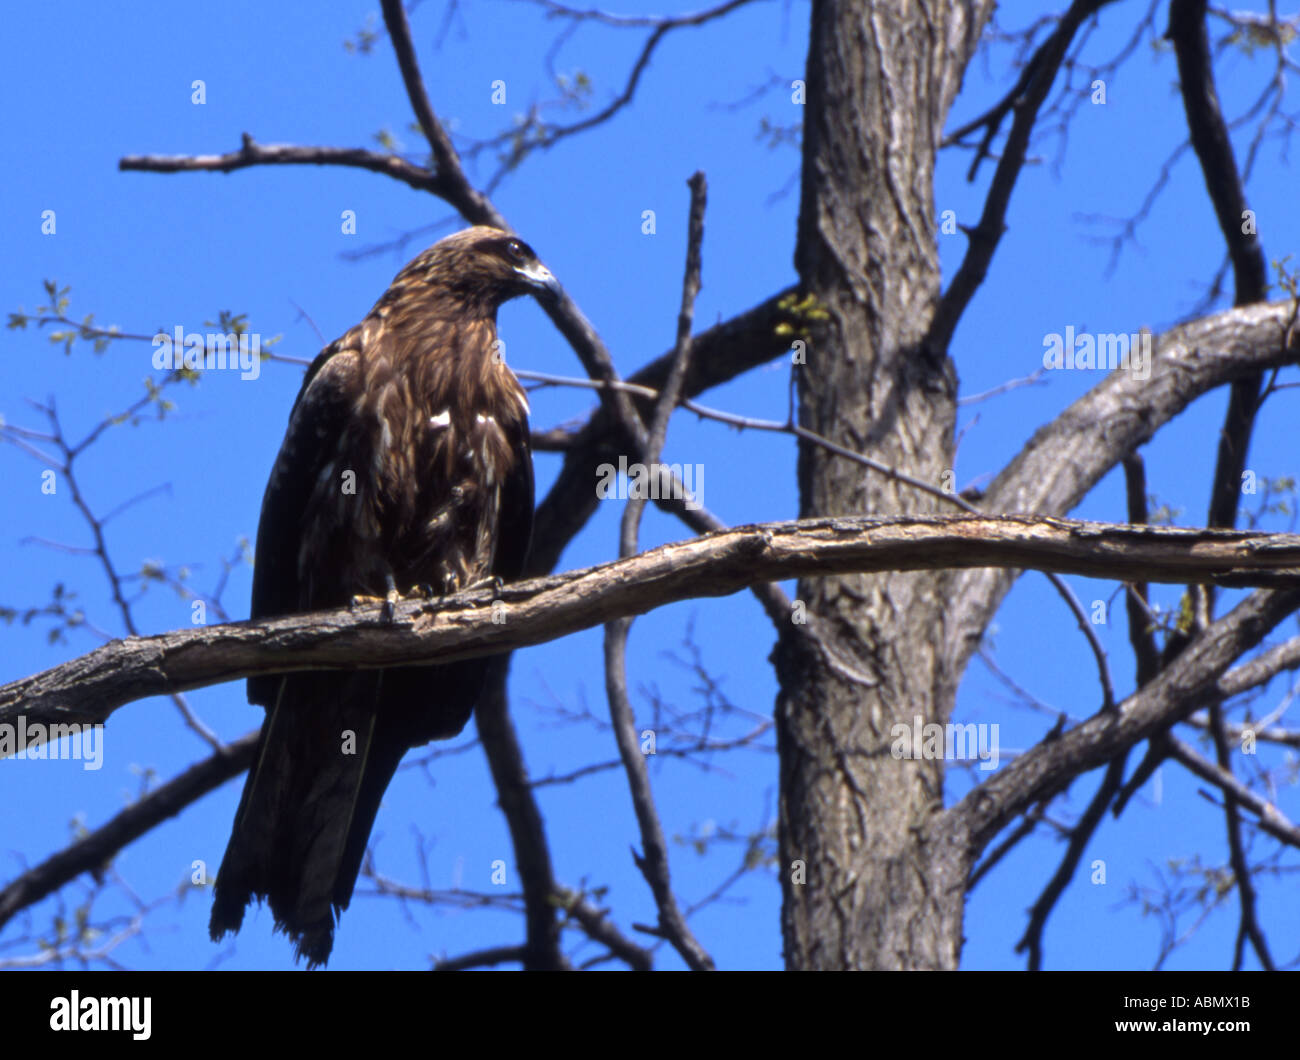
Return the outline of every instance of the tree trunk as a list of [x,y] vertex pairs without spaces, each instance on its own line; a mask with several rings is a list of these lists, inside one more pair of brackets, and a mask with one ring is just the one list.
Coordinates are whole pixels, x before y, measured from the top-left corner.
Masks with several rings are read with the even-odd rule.
[[[796,258],[804,292],[816,297],[803,364],[795,354],[799,423],[820,435],[940,487],[950,484],[957,377],[945,351],[933,356],[922,347],[941,292],[932,172],[944,120],[984,21],[960,2],[937,6],[930,16],[910,0],[820,0],[814,3],[806,79],[802,188]],[[809,577],[798,584],[808,623],[797,611],[774,656],[781,689],[777,704],[785,961],[789,968],[956,968],[960,956],[967,856],[933,827],[942,809],[943,761],[896,760],[891,754],[893,725],[948,721],[959,675],[949,661],[940,573]],[[947,511],[940,500],[803,441],[799,451],[800,517]]]

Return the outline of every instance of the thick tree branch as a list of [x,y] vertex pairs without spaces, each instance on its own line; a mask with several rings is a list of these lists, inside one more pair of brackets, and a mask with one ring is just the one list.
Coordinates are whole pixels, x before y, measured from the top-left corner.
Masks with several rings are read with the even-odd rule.
[[[1114,467],[1200,396],[1251,371],[1296,363],[1300,358],[1300,334],[1293,328],[1296,304],[1290,301],[1237,308],[1177,327],[1152,340],[1149,374],[1117,369],[1034,434],[990,486],[980,505],[989,512],[1037,511],[1052,515],[1066,514]],[[959,656],[952,661],[957,673],[1015,578],[1012,570],[982,570],[951,574],[943,594],[954,602],[951,640]],[[1152,580],[1138,572],[1132,581]]]
[[1295,305],[1287,301],[1236,308],[1177,327],[1152,340],[1150,374],[1121,370],[1113,372],[1037,432],[987,490],[985,504],[992,511],[1036,510],[1059,514],[1071,509],[1111,468],[1200,396],[1251,371],[1297,363],[1300,358],[1300,337],[1290,331]]
[[1234,668],[1226,674],[1222,683],[1225,697],[1235,696],[1265,684],[1284,671],[1300,669],[1300,637],[1296,637],[1275,646]]
[[1016,814],[1062,790],[1077,775],[1102,765],[1212,699],[1224,696],[1221,678],[1232,661],[1257,644],[1272,628],[1300,607],[1300,587],[1256,592],[1193,640],[1185,651],[1154,680],[1124,701],[1116,712],[1103,712],[1049,742],[1038,745],[963,798],[944,814],[939,829],[954,842],[963,845],[972,859]]
[[380,668],[401,664],[438,663],[501,652],[537,643],[685,599],[726,595],[758,582],[835,573],[977,567],[1039,568],[1100,578],[1293,588],[1300,585],[1300,535],[1142,527],[1023,517],[829,518],[751,525],[662,546],[623,560],[504,587],[497,605],[485,589],[435,600],[399,603],[392,621],[385,621],[381,607],[327,611],[266,621],[231,623],[116,641],[62,665],[0,687],[0,726],[25,714],[28,722],[99,723],[125,702],[259,674],[321,669]]

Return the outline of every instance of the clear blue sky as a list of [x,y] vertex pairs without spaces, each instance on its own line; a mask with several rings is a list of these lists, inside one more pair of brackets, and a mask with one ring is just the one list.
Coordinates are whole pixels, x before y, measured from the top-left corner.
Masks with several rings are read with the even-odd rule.
[[[70,314],[135,332],[202,330],[222,309],[244,314],[262,336],[284,335],[277,352],[309,359],[326,342],[359,320],[404,261],[436,236],[463,226],[440,201],[372,173],[340,168],[267,167],[224,175],[119,173],[123,154],[231,152],[245,131],[261,142],[373,147],[385,128],[407,152],[420,143],[386,39],[367,57],[343,49],[378,9],[334,0],[303,9],[236,1],[220,5],[92,4],[21,5],[8,13],[10,52],[0,77],[7,105],[0,284],[5,312],[42,304],[42,279],[70,286]],[[530,159],[500,186],[494,201],[568,287],[627,374],[671,346],[681,285],[688,175],[702,168],[711,182],[698,325],[730,317],[792,282],[798,151],[761,142],[760,121],[784,127],[800,119],[786,86],[804,70],[807,4],[771,2],[665,39],[646,72],[634,103],[609,123]],[[1187,315],[1221,262],[1222,247],[1197,168],[1186,156],[1113,274],[1085,214],[1133,215],[1184,129],[1172,54],[1143,46],[1109,82],[1106,106],[1082,106],[1064,145],[1046,140],[1017,187],[1003,244],[952,348],[966,395],[1033,372],[1049,332],[1162,330]],[[108,523],[107,542],[120,571],[188,566],[194,587],[209,592],[241,538],[253,539],[263,489],[301,374],[294,366],[267,363],[255,382],[220,372],[172,391],[172,415],[110,430],[77,464],[87,502],[100,514],[161,486]],[[1166,766],[1121,821],[1105,823],[1084,860],[1105,859],[1108,883],[1095,887],[1082,870],[1061,901],[1045,935],[1048,968],[1135,968],[1155,960],[1161,925],[1125,898],[1129,887],[1157,888],[1171,858],[1226,861],[1222,819],[1182,772]],[[0,762],[0,882],[62,848],[75,819],[94,829],[137,795],[208,753],[168,700],[146,700],[113,714],[99,772],[75,762]],[[421,4],[411,19],[433,107],[466,147],[554,95],[544,61],[561,28],[530,5],[476,0],[444,26],[441,5]],[[381,872],[405,883],[491,892],[490,863],[503,858],[515,893],[514,857],[479,750],[402,772],[387,796],[373,839]],[[654,724],[654,697],[686,714],[704,706],[683,642],[692,628],[701,663],[739,713],[717,718],[714,736],[740,735],[773,710],[772,629],[749,594],[673,606],[635,623],[630,681],[640,724]],[[707,897],[739,864],[744,845],[724,839],[775,824],[776,756],[754,749],[711,758],[712,770],[659,758],[651,774],[669,836],[715,835],[705,854],[675,842],[671,870],[684,905]],[[34,542],[90,543],[67,489],[43,495],[40,462],[1,445],[0,607],[42,607],[63,584],[99,630],[124,634],[97,561]],[[534,778],[616,757],[605,716],[599,630],[519,653],[512,672],[512,707]],[[80,342],[69,356],[35,330],[3,333],[0,416],[24,428],[47,426],[24,399],[55,400],[70,439],[138,399],[152,370],[148,344],[120,342],[98,356]],[[611,771],[539,791],[560,880],[599,888],[622,929],[655,916],[628,849],[639,842],[622,774]],[[522,938],[516,914],[399,905],[362,883],[338,934],[332,968],[400,968]],[[1040,576],[1024,576],[989,631],[998,665],[1051,707],[1084,718],[1099,705],[1094,664],[1073,620]],[[706,465],[705,504],[729,525],[796,515],[793,443],[677,415],[665,459]],[[288,968],[291,952],[264,912],[250,917],[233,948],[207,941],[208,892],[152,909],[142,934],[113,950],[116,961],[137,968]],[[242,781],[233,781],[123,851],[114,869],[145,904],[183,888],[197,859],[218,866]],[[1012,948],[1062,849],[1051,837],[1026,841],[970,897],[964,967],[1021,968]],[[1045,422],[1098,379],[1077,371],[961,411],[960,485],[988,479]],[[772,868],[749,874],[693,921],[721,968],[780,967],[779,885]],[[1145,451],[1150,487],[1190,525],[1202,523],[1223,397],[1197,404]],[[557,72],[588,74],[596,107],[620,90],[644,32],[585,26],[554,57]],[[1017,706],[977,659],[959,693],[959,720],[1000,723],[1002,755],[1034,744],[1055,720]],[[1264,145],[1249,194],[1270,259],[1296,248],[1295,179],[1273,141]],[[89,630],[50,644],[47,618],[0,628],[0,682],[59,663],[101,643]],[[505,308],[500,323],[514,366],[577,375],[576,358],[531,302]],[[707,404],[755,416],[784,417],[788,366],[778,362],[706,396]],[[1296,473],[1292,390],[1265,407],[1249,465],[1263,476]],[[192,693],[193,709],[230,740],[261,721],[239,682]],[[1300,917],[1284,875],[1261,883],[1261,913],[1278,960],[1293,960]],[[1225,967],[1236,928],[1234,897],[1169,962],[1170,967]],[[974,224],[990,172],[965,183],[966,154],[941,156],[936,206]],[[1006,48],[972,64],[950,125],[979,113],[1010,84]],[[1268,61],[1231,54],[1219,63],[1226,111],[1239,115],[1269,76]],[[610,500],[561,560],[565,569],[614,556],[620,505]],[[156,583],[134,605],[138,628],[151,633],[190,625],[190,603]],[[80,882],[0,931],[0,961],[35,949],[15,940],[80,902]],[[548,390],[534,397],[534,426],[549,428],[591,408],[589,393]],[[1086,56],[1103,62],[1129,37],[1134,9],[1108,9]],[[1074,514],[1122,520],[1123,482],[1112,474]],[[1132,663],[1122,621],[1101,629],[1121,693],[1132,690]],[[233,619],[246,618],[250,569],[233,570],[222,598]],[[440,221],[445,227],[398,250],[353,260],[346,256]],[[685,528],[652,510],[643,527],[643,546],[684,537]],[[133,912],[123,890],[110,887],[94,906],[98,918]],[[1002,4],[1002,26],[1018,29],[1039,13],[1036,5]],[[1095,774],[1077,782],[1061,815],[1079,813],[1098,782]],[[1084,603],[1114,595],[1115,584],[1070,579]],[[945,277],[959,264],[964,236],[942,242]],[[560,462],[537,455],[539,498]],[[1266,713],[1286,691],[1278,681],[1255,707]],[[1300,817],[1294,787],[1280,788],[1279,805]],[[657,235],[640,232],[645,209],[657,211]],[[427,880],[416,855],[416,831],[427,841]],[[357,212],[357,234],[340,232],[344,210]],[[41,234],[44,210],[56,210],[56,235]],[[1179,590],[1161,586],[1156,600],[1174,608]],[[966,775],[952,771],[949,797],[967,789]],[[206,82],[206,104],[191,103],[193,80]],[[504,107],[490,100],[497,79],[508,86]],[[494,170],[488,157],[471,175],[485,182]]]

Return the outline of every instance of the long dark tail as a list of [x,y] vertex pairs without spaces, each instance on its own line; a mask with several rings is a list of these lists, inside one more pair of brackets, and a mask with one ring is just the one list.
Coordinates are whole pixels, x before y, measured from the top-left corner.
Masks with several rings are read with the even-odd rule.
[[247,905],[254,898],[268,900],[277,926],[293,941],[297,959],[307,958],[309,969],[325,963],[332,949],[337,914],[348,906],[382,797],[409,745],[407,736],[381,711],[385,671],[353,673],[310,673],[284,677],[264,725],[256,758],[247,779],[226,853],[217,878],[209,931],[214,941],[240,928]]

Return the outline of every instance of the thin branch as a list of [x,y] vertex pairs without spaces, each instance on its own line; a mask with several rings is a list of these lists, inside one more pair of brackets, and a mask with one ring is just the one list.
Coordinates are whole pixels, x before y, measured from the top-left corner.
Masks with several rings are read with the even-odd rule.
[[524,893],[526,945],[523,963],[527,970],[548,970],[562,968],[565,963],[559,947],[559,925],[556,918],[556,906],[549,898],[557,890],[544,821],[530,785],[521,745],[508,708],[506,676],[508,657],[502,657],[490,664],[484,689],[478,699],[474,713],[475,724],[488,761],[501,810],[508,826]]
[[[675,404],[695,414],[700,418],[718,422],[739,429],[785,434],[807,441],[837,455],[877,472],[894,481],[902,482],[972,514],[978,514],[980,510],[957,495],[834,442],[811,430],[791,421],[774,421],[731,413],[702,405],[688,398],[680,398]],[[612,388],[624,393],[657,400],[661,398],[661,392],[643,384],[615,381],[607,383],[595,380],[582,380],[546,373],[522,371],[517,373],[520,377],[548,384],[602,389]],[[565,432],[563,444],[555,444],[558,440],[549,436],[543,436],[543,448],[567,449],[581,437],[582,432]]]
[[561,889],[557,894],[557,903],[581,928],[591,939],[605,945],[613,955],[624,961],[634,970],[649,971],[653,965],[650,952],[625,936],[609,921],[607,911],[595,907],[578,893]]
[[[1241,307],[1267,298],[1267,262],[1254,225],[1246,225],[1247,200],[1218,98],[1205,23],[1207,0],[1172,0],[1167,38],[1173,42],[1178,64],[1181,91],[1190,136],[1233,267],[1236,288],[1234,304]],[[1263,375],[1257,371],[1233,381],[1218,445],[1207,525],[1227,528],[1236,525],[1242,478],[1260,400]]]
[[[1240,971],[1245,940],[1249,940],[1264,970],[1274,971],[1275,967],[1257,917],[1257,897],[1242,842],[1240,817],[1238,811],[1238,801],[1231,787],[1224,787],[1224,812],[1230,859],[1238,890],[1240,914],[1240,927],[1234,955],[1233,970]],[[1219,768],[1222,773],[1231,775],[1231,759],[1224,727],[1221,703],[1216,701],[1209,704],[1210,728]]]
[[1006,112],[1014,112],[1012,125],[998,161],[979,223],[966,231],[970,241],[967,252],[939,304],[922,345],[935,357],[946,353],[960,319],[984,279],[1005,228],[1005,219],[1012,194],[1025,160],[1027,147],[1039,112],[1077,30],[1088,17],[1113,0],[1074,0],[1054,31],[1041,46],[1012,93],[986,117],[977,120],[972,127],[987,123],[988,129],[981,153],[976,156],[976,165]]
[[1027,376],[1010,380],[979,393],[959,398],[956,404],[961,407],[978,404],[1000,395],[1023,387],[1047,385],[1047,380],[1043,378],[1044,369],[1040,367]]
[[1037,805],[1027,812],[1021,821],[1011,833],[991,850],[980,863],[971,870],[966,883],[967,898],[978,884],[1014,847],[1031,834],[1044,817],[1047,806],[1047,801]]
[[[715,962],[695,937],[680,910],[670,884],[666,842],[650,788],[648,772],[640,746],[634,714],[627,691],[626,648],[632,617],[617,618],[606,625],[604,644],[606,686],[611,722],[629,785],[641,836],[643,854],[633,855],[653,894],[659,913],[659,930],[693,970],[712,970]],[[673,368],[657,405],[644,451],[644,460],[658,479],[667,478],[666,470],[661,473],[658,464],[671,414],[680,394],[690,356],[694,303],[700,287],[700,252],[707,187],[703,173],[696,173],[689,182],[691,189],[687,257]],[[629,499],[620,523],[620,558],[630,558],[636,551],[640,520],[647,498],[638,491]]]
[[[645,25],[653,27],[635,61],[623,90],[605,107],[590,117],[566,126],[546,126],[536,145],[547,149],[561,140],[606,122],[632,101],[640,80],[658,44],[672,30],[687,26],[698,26],[726,15],[753,0],[728,0],[716,7],[688,15],[653,18],[621,18],[594,11],[580,12],[555,3],[546,3],[551,15],[563,15],[580,19],[589,18],[620,26]],[[509,163],[510,168],[517,163],[517,159]]]
[[[117,416],[103,418],[77,445],[68,444],[52,398],[47,406],[35,405],[48,419],[52,428],[48,438],[59,450],[61,457],[51,463],[67,483],[74,506],[82,516],[90,530],[93,541],[91,552],[98,560],[109,584],[111,595],[126,630],[132,636],[139,636],[130,604],[123,594],[124,577],[118,573],[109,553],[103,528],[110,518],[141,497],[136,497],[115,508],[105,518],[96,516],[81,491],[74,466],[77,457],[87,450],[109,427],[133,416],[156,399],[156,391],[152,390]],[[217,752],[222,746],[219,737],[196,715],[183,695],[174,692],[171,697],[186,726]]]
[[1186,767],[1189,771],[1221,789],[1226,797],[1230,794],[1237,804],[1255,815],[1260,829],[1289,846],[1300,848],[1300,827],[1288,819],[1272,804],[1263,799],[1227,770],[1205,759],[1188,745],[1174,736],[1169,736],[1168,757]]
[[[656,748],[656,757],[661,759],[680,758],[689,762],[694,755],[728,751],[751,746],[775,725],[769,720],[758,724],[750,731],[733,739],[708,740],[700,739],[689,745],[678,747],[664,747],[661,742]],[[574,783],[583,778],[619,768],[623,761],[611,759],[606,761],[591,763],[562,774],[553,774],[530,782],[531,787],[536,788]],[[759,749],[774,750],[770,747]]]
[[1099,678],[1102,690],[1102,710],[1113,711],[1115,707],[1114,689],[1105,652],[1086,613],[1074,592],[1064,580],[1054,573],[1046,572],[1048,580],[1062,597],[1073,614],[1093,653],[1099,673]]
[[1029,951],[1027,970],[1038,971],[1042,969],[1042,938],[1048,918],[1060,897],[1073,878],[1085,851],[1122,783],[1126,755],[1121,754],[1109,763],[1102,781],[1077,825],[1070,832],[1067,848],[1055,872],[1032,907],[1029,922],[1024,933],[1015,946],[1016,953]]
[[[1129,638],[1136,659],[1136,684],[1140,688],[1155,676],[1159,667],[1159,654],[1150,620],[1148,588],[1145,580],[1130,584],[1126,593],[1126,608]],[[1135,526],[1148,524],[1147,493],[1144,461],[1140,454],[1133,452],[1124,458],[1122,465],[1125,477],[1128,521]]]
[[527,947],[523,945],[507,945],[473,951],[454,958],[447,958],[434,961],[433,971],[459,971],[479,967],[489,967],[510,962],[523,962],[527,954]]
[[509,226],[487,197],[473,188],[466,177],[450,140],[434,112],[421,77],[402,0],[381,0],[381,9],[411,106],[422,131],[432,150],[436,175],[434,186],[426,188],[452,204],[470,223],[510,230]]
[[160,173],[195,172],[216,172],[227,173],[246,168],[268,165],[324,165],[360,168],[393,178],[415,189],[441,195],[444,191],[442,177],[399,157],[363,149],[280,144],[264,145],[256,143],[250,134],[243,133],[241,149],[221,155],[129,155],[119,159],[119,170]]

